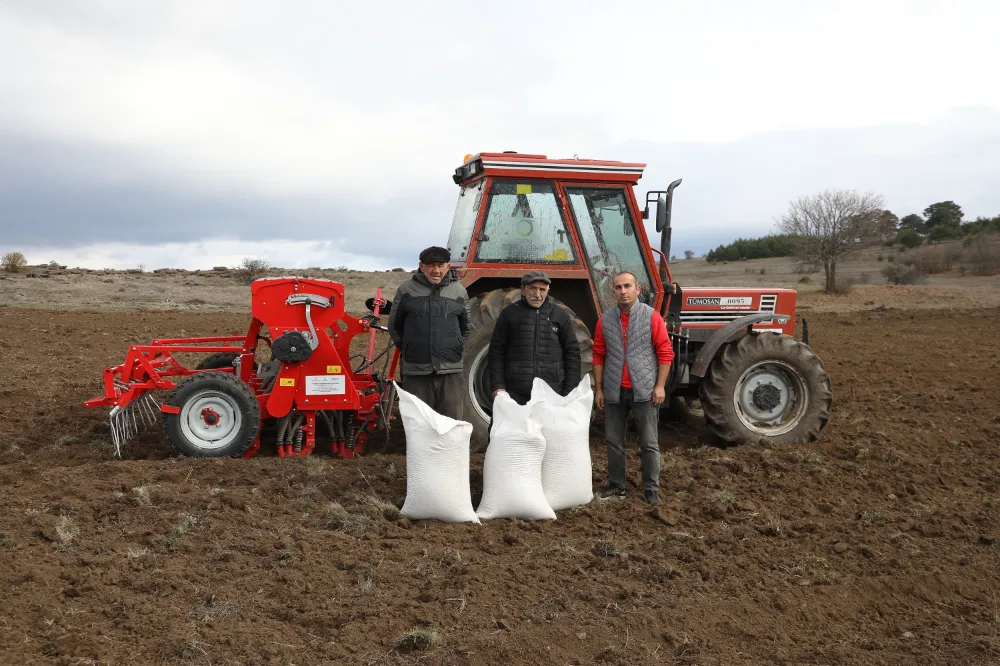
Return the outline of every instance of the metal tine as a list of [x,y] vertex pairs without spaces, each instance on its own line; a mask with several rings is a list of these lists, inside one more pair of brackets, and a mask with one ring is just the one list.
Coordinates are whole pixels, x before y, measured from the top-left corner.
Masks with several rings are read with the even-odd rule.
[[147,394],[143,403],[143,405],[147,415],[146,427],[148,428],[154,425],[158,420],[159,408],[158,410],[159,403],[152,394]]
[[142,398],[137,406],[144,429],[150,427],[154,421],[151,402],[152,402],[150,394],[146,394]]
[[137,416],[136,411],[134,405],[129,411],[131,418],[131,424],[132,428],[131,432],[131,436],[134,437],[138,434],[139,425],[137,421]]
[[119,421],[120,411],[116,412],[113,409],[109,418],[109,422],[113,444],[114,444],[117,457],[121,458],[121,439]]
[[151,413],[151,419],[152,421],[151,425],[161,422],[160,401],[150,394],[149,397],[149,406]]
[[116,448],[116,456],[121,457],[123,447],[129,442],[154,424],[158,419],[158,403],[153,394],[147,393],[123,408],[116,411],[112,410],[109,420],[111,429],[112,440]]

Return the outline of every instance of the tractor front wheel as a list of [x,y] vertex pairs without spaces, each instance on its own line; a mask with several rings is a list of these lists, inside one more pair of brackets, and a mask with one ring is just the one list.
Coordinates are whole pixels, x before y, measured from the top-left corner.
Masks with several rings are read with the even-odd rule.
[[816,440],[828,420],[832,397],[830,379],[819,358],[804,344],[787,335],[765,332],[748,335],[726,346],[714,361],[700,388],[700,400],[706,423],[717,436],[729,443],[756,443],[763,439],[779,444],[798,444]]
[[[473,425],[470,447],[471,451],[479,453],[486,450],[488,443],[493,401],[490,389],[488,353],[491,337],[501,311],[521,297],[519,289],[497,289],[470,299],[469,306],[473,330],[466,342],[463,356],[464,376],[464,420]],[[567,306],[556,299],[549,297],[558,306],[567,310],[573,322],[573,329],[581,351],[581,377],[592,372],[593,339],[590,330]]]
[[247,451],[258,436],[261,425],[261,415],[258,400],[249,386],[230,373],[209,371],[193,375],[174,389],[167,398],[163,405],[177,409],[178,413],[163,412],[166,437],[181,454],[194,457],[238,457]]

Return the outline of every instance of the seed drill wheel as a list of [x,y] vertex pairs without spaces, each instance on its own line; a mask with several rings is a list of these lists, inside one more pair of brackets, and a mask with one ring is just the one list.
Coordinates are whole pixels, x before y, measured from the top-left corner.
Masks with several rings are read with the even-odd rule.
[[228,373],[210,371],[193,375],[170,392],[164,405],[180,409],[178,414],[164,413],[164,421],[167,438],[180,453],[194,457],[238,457],[247,451],[256,439],[261,426],[260,406],[251,389],[239,379]]
[[197,365],[195,369],[202,370],[229,368],[233,367],[235,360],[239,357],[238,353],[223,352],[221,353],[215,353],[210,355],[204,359]]
[[[521,297],[520,289],[497,289],[470,299],[469,306],[473,330],[466,342],[463,356],[464,376],[464,420],[474,425],[470,445],[472,452],[484,452],[488,443],[488,436],[492,415],[492,398],[490,389],[488,353],[490,340],[498,317],[503,309]],[[552,301],[570,313],[575,334],[581,350],[581,377],[592,372],[593,339],[590,330],[569,308],[559,301],[550,297]]]
[[755,443],[765,438],[777,444],[797,444],[815,440],[828,421],[832,397],[830,379],[819,358],[804,344],[789,336],[770,332],[748,335],[725,347],[721,355],[714,360],[700,388],[701,401],[707,425],[723,440],[734,443]]

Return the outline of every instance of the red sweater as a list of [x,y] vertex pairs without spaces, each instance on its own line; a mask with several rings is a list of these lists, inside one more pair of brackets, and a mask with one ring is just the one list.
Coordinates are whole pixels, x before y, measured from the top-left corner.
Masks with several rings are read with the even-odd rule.
[[[666,328],[664,319],[658,315],[654,313],[651,319],[651,334],[653,346],[657,356],[658,365],[666,365],[671,363],[674,357],[673,349]],[[593,365],[604,365],[606,349],[602,331],[602,318],[599,318],[596,328],[596,332],[593,349]],[[623,344],[627,345],[629,314],[620,311],[620,317],[623,335]],[[626,359],[624,364],[621,383],[622,388],[632,388]]]

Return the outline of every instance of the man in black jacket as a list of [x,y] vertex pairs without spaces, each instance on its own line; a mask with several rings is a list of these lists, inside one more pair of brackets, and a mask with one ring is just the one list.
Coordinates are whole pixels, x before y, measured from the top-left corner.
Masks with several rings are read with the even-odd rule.
[[419,269],[398,288],[391,308],[388,326],[392,340],[400,349],[401,387],[441,414],[460,421],[463,417],[463,357],[464,345],[470,331],[470,320],[467,291],[458,280],[457,274],[450,269],[450,251],[441,247],[429,247],[419,254]]
[[521,282],[521,299],[504,308],[499,315],[489,348],[489,361],[491,388],[493,397],[503,390],[518,403],[523,405],[530,399],[532,384],[535,377],[543,379],[558,393],[565,396],[581,382],[581,352],[573,330],[573,322],[568,311],[552,302],[547,295],[551,281],[542,271],[531,271],[523,276]]

